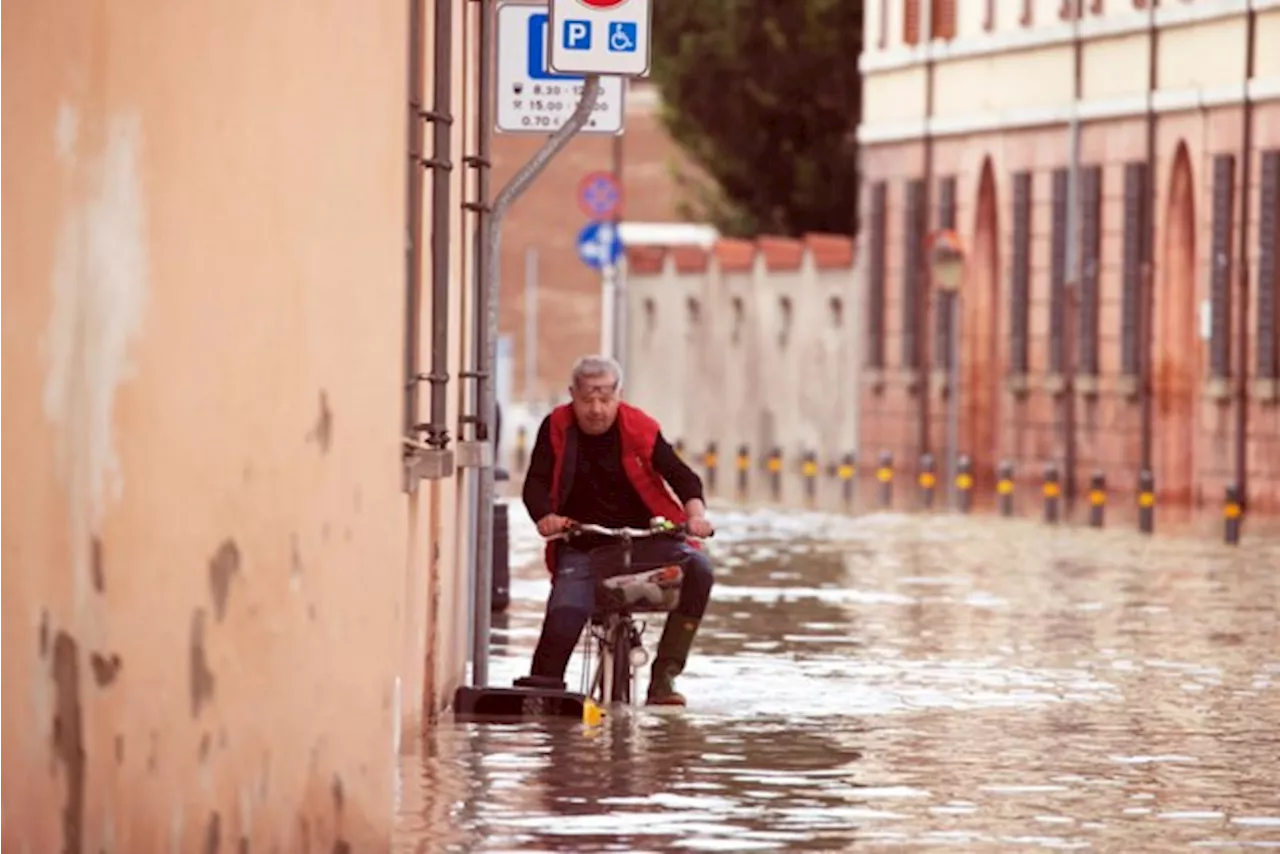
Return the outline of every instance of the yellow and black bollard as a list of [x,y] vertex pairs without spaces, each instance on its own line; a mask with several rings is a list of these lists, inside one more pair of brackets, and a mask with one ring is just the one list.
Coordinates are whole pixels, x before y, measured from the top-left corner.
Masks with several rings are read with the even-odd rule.
[[816,494],[817,476],[819,472],[819,468],[814,451],[805,452],[802,460],[801,471],[804,481],[804,486],[806,501],[811,506],[815,502]]
[[999,510],[1002,516],[1008,517],[1013,515],[1014,479],[1014,472],[1013,463],[1008,460],[1002,460],[998,466],[996,490],[997,488]]
[[527,431],[525,425],[519,425],[516,430],[514,442],[515,466],[518,471],[525,471],[527,460]]
[[717,443],[713,441],[709,441],[703,459],[706,476],[708,490],[714,493],[716,489],[718,461],[717,447]]
[[968,456],[961,454],[957,460],[956,491],[958,508],[960,512],[966,514],[970,512],[972,504],[972,490],[974,483],[971,460]]
[[920,503],[924,509],[932,509],[937,479],[933,454],[924,454],[921,458],[918,480]]
[[1238,545],[1240,537],[1243,508],[1240,499],[1238,487],[1233,484],[1226,486],[1224,510],[1224,539],[1227,544]]
[[1055,465],[1051,464],[1046,467],[1043,486],[1044,510],[1044,521],[1055,525],[1059,520],[1059,515],[1061,488],[1058,469]]
[[842,499],[847,508],[853,504],[856,467],[856,456],[851,453],[845,455],[837,469],[837,475],[841,481]]
[[782,479],[782,452],[781,448],[775,446],[768,459],[767,465],[770,476],[770,486],[772,498],[775,501],[779,500],[781,495]]
[[879,503],[882,508],[887,508],[892,505],[893,485],[893,457],[890,451],[885,450],[880,453],[879,463],[876,473],[878,483]]
[[1104,527],[1105,507],[1107,498],[1105,476],[1102,471],[1096,471],[1091,475],[1089,498],[1090,509],[1089,514],[1089,526],[1094,527]]
[[739,446],[736,459],[737,479],[737,488],[740,499],[745,498],[748,490],[748,485],[750,464],[749,447],[745,443]]
[[1154,509],[1155,503],[1154,480],[1152,473],[1144,469],[1139,473],[1138,516],[1139,532],[1150,534],[1154,529]]

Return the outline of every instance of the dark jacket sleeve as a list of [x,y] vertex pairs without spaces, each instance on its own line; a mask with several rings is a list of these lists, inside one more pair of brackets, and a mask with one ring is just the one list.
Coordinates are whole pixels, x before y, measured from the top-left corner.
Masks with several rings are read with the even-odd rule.
[[703,485],[700,476],[683,462],[663,435],[659,433],[653,450],[652,463],[655,469],[668,483],[683,503],[696,499],[703,499]]
[[523,485],[522,498],[528,512],[535,522],[553,512],[553,504],[551,492],[555,461],[550,439],[550,416],[541,423],[530,458]]

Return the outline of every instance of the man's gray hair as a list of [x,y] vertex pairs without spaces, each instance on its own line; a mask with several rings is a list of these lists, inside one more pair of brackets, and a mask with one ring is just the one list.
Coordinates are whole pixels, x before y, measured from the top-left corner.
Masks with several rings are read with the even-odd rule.
[[617,388],[621,390],[623,383],[623,372],[619,363],[615,358],[599,355],[587,355],[579,358],[575,363],[572,370],[571,379],[572,384],[577,386],[582,378],[609,374],[614,378]]

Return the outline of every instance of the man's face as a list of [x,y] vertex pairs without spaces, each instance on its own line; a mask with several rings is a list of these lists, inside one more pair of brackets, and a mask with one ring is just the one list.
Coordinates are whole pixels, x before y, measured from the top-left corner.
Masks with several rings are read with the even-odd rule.
[[620,399],[616,381],[609,373],[597,375],[581,377],[570,389],[573,409],[579,428],[589,435],[599,435],[609,430],[616,418]]

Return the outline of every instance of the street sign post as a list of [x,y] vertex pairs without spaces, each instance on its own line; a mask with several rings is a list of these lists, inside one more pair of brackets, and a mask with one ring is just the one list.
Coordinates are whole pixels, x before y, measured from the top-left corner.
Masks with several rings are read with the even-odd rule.
[[577,242],[579,258],[588,266],[601,271],[602,298],[601,303],[601,342],[599,352],[607,356],[616,356],[615,322],[616,308],[618,302],[617,287],[618,262],[622,259],[624,248],[616,224],[608,221],[596,221],[590,223],[581,230]]
[[614,219],[620,217],[623,198],[622,190],[618,182],[610,172],[599,171],[588,173],[578,184],[578,198],[579,206],[583,213],[592,219]]
[[[583,81],[581,76],[553,73],[548,66],[549,18],[547,6],[506,2],[498,4],[495,52],[496,66],[495,129],[501,133],[531,133],[550,134],[565,124],[582,95]],[[601,92],[592,115],[581,133],[622,134],[625,81],[621,76],[600,77]]]
[[652,0],[550,0],[550,69],[563,73],[591,73],[641,78],[649,73],[650,59]]

